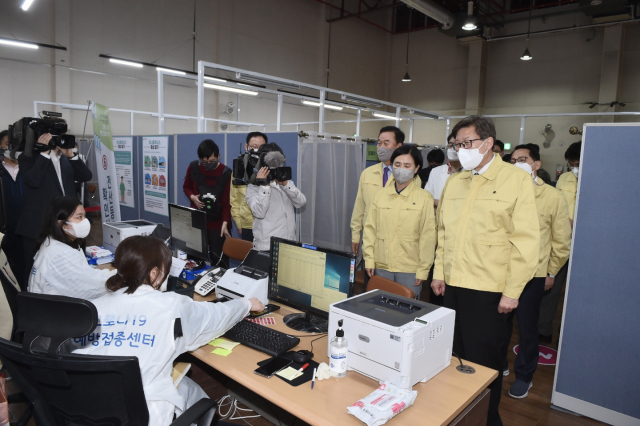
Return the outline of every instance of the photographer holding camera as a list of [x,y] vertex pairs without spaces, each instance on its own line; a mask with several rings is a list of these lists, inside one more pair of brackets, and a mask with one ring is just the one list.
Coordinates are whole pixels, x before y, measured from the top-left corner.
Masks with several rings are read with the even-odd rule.
[[281,148],[275,143],[267,143],[258,149],[258,156],[264,154],[264,166],[259,169],[254,183],[248,185],[246,193],[246,201],[255,218],[253,225],[254,241],[254,249],[261,251],[270,250],[270,238],[274,236],[292,240],[296,240],[295,223],[295,208],[302,208],[306,203],[306,198],[294,184],[292,180],[279,180],[280,169],[284,166],[286,159]]
[[36,250],[36,240],[43,228],[46,207],[57,197],[65,196],[76,197],[76,182],[86,182],[92,178],[92,172],[79,158],[77,154],[73,152],[73,147],[61,149],[59,136],[56,142],[52,142],[52,134],[44,133],[38,137],[35,147],[37,152],[29,156],[24,154],[19,157],[19,168],[24,180],[25,201],[22,213],[17,225],[16,233],[22,237],[23,252],[25,265],[24,278],[21,287],[26,285],[33,262],[34,254]]
[[191,201],[190,207],[207,211],[207,232],[209,251],[212,263],[216,263],[221,258],[228,268],[228,257],[223,255],[222,248],[226,238],[230,237],[231,213],[230,199],[229,199],[232,170],[219,162],[220,151],[216,143],[209,138],[201,142],[197,150],[198,160],[191,162],[187,170],[183,186],[184,193]]

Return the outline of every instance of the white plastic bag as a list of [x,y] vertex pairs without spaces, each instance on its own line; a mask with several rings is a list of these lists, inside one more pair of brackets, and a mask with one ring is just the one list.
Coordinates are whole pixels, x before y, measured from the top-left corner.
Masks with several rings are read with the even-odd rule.
[[417,396],[417,391],[412,391],[401,389],[394,385],[388,382],[384,382],[374,392],[358,401],[352,406],[347,408],[348,412],[356,417],[368,426],[377,426],[382,425],[413,404]]

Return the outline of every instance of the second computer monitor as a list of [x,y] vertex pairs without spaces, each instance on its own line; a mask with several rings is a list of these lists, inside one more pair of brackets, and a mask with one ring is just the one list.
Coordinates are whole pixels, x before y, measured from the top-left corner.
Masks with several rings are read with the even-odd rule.
[[169,214],[172,244],[173,248],[183,251],[199,260],[208,261],[209,257],[207,235],[207,231],[206,212],[174,204],[169,204]]
[[313,330],[304,329],[308,324],[286,324],[300,331],[317,331],[322,328],[321,321],[328,319],[329,305],[352,296],[355,270],[355,258],[352,254],[318,247],[306,244],[273,237],[271,243],[271,272],[269,284],[269,299],[301,310],[306,314],[304,318],[300,316],[298,322],[311,322],[311,316],[317,317],[317,321],[313,321],[316,326]]

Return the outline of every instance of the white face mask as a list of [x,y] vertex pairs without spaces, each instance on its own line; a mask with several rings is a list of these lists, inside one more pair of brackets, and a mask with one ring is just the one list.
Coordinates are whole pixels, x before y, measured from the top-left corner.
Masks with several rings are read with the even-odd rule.
[[415,170],[411,169],[399,168],[393,168],[392,171],[393,175],[395,179],[399,184],[403,184],[410,181],[414,176],[415,174]]
[[534,178],[535,178],[534,172],[533,171],[531,165],[525,162],[525,163],[516,162],[514,165],[519,168],[523,170],[529,174]]
[[579,167],[572,167],[571,170],[577,178],[579,175]]
[[482,161],[486,152],[482,154],[478,150],[485,144],[487,139],[477,148],[469,149],[460,148],[458,152],[459,159],[464,169],[469,170],[475,170]]
[[381,146],[377,147],[377,151],[378,159],[382,162],[386,162],[390,160],[394,150],[385,148]]
[[72,222],[67,222],[67,225],[71,225],[71,229],[65,229],[67,233],[76,237],[77,238],[85,238],[90,234],[91,226],[89,220],[85,218],[80,223]]
[[459,158],[458,154],[454,148],[448,148],[447,151],[447,158],[450,160],[457,161]]

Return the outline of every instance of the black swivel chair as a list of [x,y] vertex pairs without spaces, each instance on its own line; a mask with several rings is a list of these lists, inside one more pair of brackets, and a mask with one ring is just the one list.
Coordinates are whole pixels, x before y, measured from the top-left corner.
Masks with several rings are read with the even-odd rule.
[[[149,418],[137,357],[112,357],[61,353],[60,349],[69,338],[86,336],[94,330],[97,324],[97,310],[91,302],[70,297],[22,293],[16,296],[18,313],[17,317],[18,327],[25,332],[22,345],[0,338],[0,357],[16,383],[34,406],[33,416],[38,426],[84,425],[119,426],[148,426]],[[173,422],[170,426],[188,426],[194,422],[201,426],[213,424],[217,405],[214,400],[202,399],[187,410]],[[41,336],[51,339],[47,350],[38,350],[39,342],[33,343]]]

